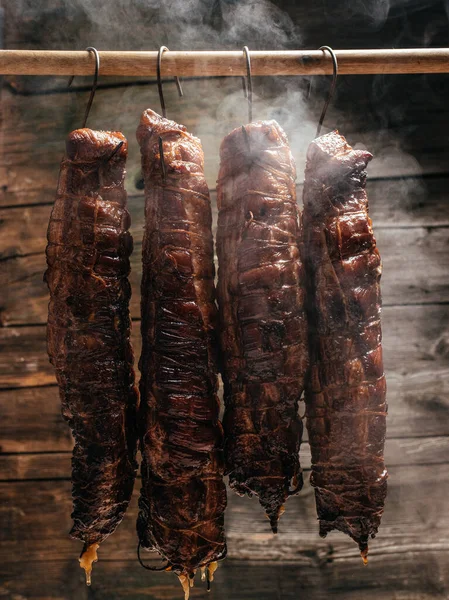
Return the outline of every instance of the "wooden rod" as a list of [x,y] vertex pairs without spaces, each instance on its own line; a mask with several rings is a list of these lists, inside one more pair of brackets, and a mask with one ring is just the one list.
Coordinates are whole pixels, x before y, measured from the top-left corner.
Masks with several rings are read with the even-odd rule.
[[[421,48],[410,49],[336,50],[340,74],[395,74],[418,73],[449,73],[449,48]],[[89,75],[93,73],[94,65],[94,56],[86,51],[0,50],[0,75]],[[247,74],[242,51],[168,51],[163,54],[162,71],[163,76],[241,76]],[[319,50],[299,50],[295,51],[251,51],[252,75],[320,75],[332,73],[332,64],[330,55]],[[110,51],[100,51],[100,75],[117,76],[156,76],[157,51],[130,51],[126,52]]]

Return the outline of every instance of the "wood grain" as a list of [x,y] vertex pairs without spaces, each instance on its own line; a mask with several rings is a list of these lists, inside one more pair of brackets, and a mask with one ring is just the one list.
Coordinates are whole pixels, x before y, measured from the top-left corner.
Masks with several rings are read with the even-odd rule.
[[[61,417],[59,395],[57,386],[44,386],[35,388],[22,388],[0,391],[0,412],[2,416],[1,431],[1,452],[66,452],[71,450],[72,443],[69,429]],[[449,368],[436,371],[418,372],[403,376],[388,373],[388,397],[390,402],[388,420],[388,437],[396,439],[405,438],[404,444],[415,443],[407,438],[427,438],[431,441],[436,436],[449,436]],[[426,461],[431,462],[432,448],[424,453],[418,453],[420,457],[426,456]],[[435,459],[441,459],[441,453],[437,451]]]
[[[407,49],[335,50],[341,74],[360,74],[449,73],[449,51],[445,48],[416,48]],[[93,53],[78,51],[35,50],[0,50],[0,75],[90,75],[93,71],[95,63]],[[162,74],[168,76],[200,76],[204,77],[223,76],[246,76],[246,68],[241,51],[174,51],[164,53]],[[332,74],[332,62],[328,54],[319,50],[273,51],[259,51],[250,52],[252,72],[253,76],[310,75]],[[106,76],[133,76],[140,75],[144,72],[152,76],[156,76],[157,52],[113,51],[101,51],[100,56],[102,74]]]
[[[0,173],[0,206],[25,205],[53,202],[60,162],[64,152],[64,141],[70,130],[80,127],[87,99],[87,92],[27,97],[13,94],[7,89],[2,89],[2,137],[0,145],[3,157]],[[406,176],[448,171],[449,155],[445,132],[447,113],[442,110],[431,112],[431,117],[425,109],[410,114],[411,126],[394,128],[386,121],[384,128],[379,130],[378,113],[381,109],[376,103],[375,109],[362,103],[365,109],[354,115],[352,99],[350,105],[331,107],[326,118],[326,128],[338,127],[351,144],[362,143],[376,156],[369,167],[369,177]],[[177,98],[175,85],[166,85],[164,89],[169,117],[185,125],[191,132],[200,137],[205,154],[205,174],[210,187],[214,189],[218,172],[219,146],[222,138],[234,128],[246,120],[246,106],[242,99],[240,81],[225,79],[184,82],[184,98]],[[121,89],[98,89],[88,122],[91,126],[100,129],[117,129],[124,133],[129,143],[126,186],[129,193],[136,193],[135,183],[140,174],[140,152],[134,135],[141,112],[149,106],[159,111],[159,102],[156,86],[134,86]],[[313,102],[297,104],[302,93],[299,86],[280,85],[274,89],[264,84],[257,92],[254,101],[254,114],[257,119],[276,118],[287,131],[298,170],[298,182],[302,181],[308,144],[314,137],[322,100],[318,97]],[[433,152],[428,152],[429,129],[431,133]]]
[[[449,226],[449,202],[448,179],[444,177],[421,179],[413,178],[386,179],[380,180],[368,179],[367,189],[370,205],[370,215],[376,229],[387,227],[391,228],[408,227],[434,227]],[[26,255],[37,252],[44,252],[46,243],[46,231],[55,194],[44,197],[47,203],[29,206],[16,205],[11,208],[0,208],[0,234],[2,241],[0,249],[0,259]],[[138,241],[142,240],[144,196],[141,192],[134,191],[128,198],[128,207],[132,217],[132,227],[134,238]],[[217,219],[216,191],[211,189],[211,202],[214,214],[214,224]],[[302,205],[302,185],[297,185],[298,204]]]
[[[432,371],[436,379],[439,372],[445,373],[448,367],[449,353],[448,327],[449,323],[449,305],[432,305],[419,306],[387,307],[383,308],[384,351],[386,374],[393,378],[414,376],[419,370],[423,373]],[[45,326],[36,327],[0,328],[0,388],[30,387],[54,383],[53,370],[46,355]],[[133,328],[132,337],[136,356],[140,356],[140,337],[138,326]]]
[[[407,551],[399,553],[393,559],[389,555],[371,557],[368,567],[364,568],[356,558],[331,561],[310,559],[307,565],[298,560],[294,564],[249,562],[228,559],[222,562],[215,576],[210,597],[216,600],[281,600],[297,600],[302,597],[311,600],[413,600],[446,600],[449,566],[449,552],[435,549],[431,551]],[[6,600],[18,600],[24,598],[31,600],[121,600],[127,598],[134,600],[179,600],[182,596],[176,576],[165,573],[148,573],[135,561],[118,560],[108,561],[102,559],[94,566],[92,588],[87,588],[76,558],[45,562],[41,560],[27,561],[26,568],[19,562],[8,565],[0,565],[0,592]],[[190,597],[194,600],[207,597],[204,587],[197,578]]]
[[[47,318],[49,295],[47,286],[43,280],[43,275],[46,269],[46,260],[43,251],[23,256],[11,258],[1,263],[0,276],[0,286],[4,286],[4,293],[0,300],[0,326],[5,327],[15,325],[34,324],[46,324]],[[131,258],[132,270],[130,276],[132,291],[131,302],[130,302],[132,318],[140,318],[140,290],[141,268],[141,245],[135,242],[135,250]]]
[[[324,558],[339,559],[349,557],[360,560],[357,548],[349,538],[339,533],[332,533],[325,540],[318,537],[314,493],[305,476],[306,484],[300,494],[287,500],[285,513],[280,522],[279,536],[271,535],[267,521],[256,500],[241,498],[229,491],[226,524],[230,559],[307,562]],[[24,481],[0,483],[0,497],[2,509],[0,513],[0,563],[21,552],[30,560],[41,560],[43,547],[47,561],[76,558],[81,545],[67,536],[71,521],[71,481]],[[378,537],[370,543],[370,555],[396,554],[398,541],[405,550],[431,550],[437,548],[449,551],[449,541],[446,534],[449,523],[447,500],[449,492],[449,472],[446,465],[436,465],[430,467],[423,465],[390,467],[389,489],[385,511]],[[121,526],[101,547],[100,560],[135,559],[135,524],[139,486],[137,482],[130,507]],[[432,488],[432,503],[428,502],[429,488]],[[27,490],[31,489],[34,497],[31,503]]]
[[[87,588],[77,560],[81,545],[67,537],[70,521],[70,429],[61,417],[58,391],[46,356],[44,327],[29,327],[29,323],[45,323],[47,292],[42,280],[45,234],[67,133],[81,124],[91,79],[87,53],[81,52],[90,75],[84,79],[77,77],[73,86],[86,89],[64,94],[67,78],[6,76],[1,94],[0,207],[17,207],[0,211],[0,374],[1,385],[13,388],[0,390],[0,476],[0,518],[0,598],[7,600],[180,600],[183,594],[174,575],[144,572],[135,558],[138,481],[131,509],[120,529],[102,546],[91,589]],[[288,501],[279,536],[272,538],[257,502],[231,495],[226,517],[231,557],[220,566],[211,598],[217,600],[329,600],[447,600],[449,596],[448,498],[449,382],[449,307],[433,305],[383,309],[389,408],[386,454],[390,475],[386,512],[378,537],[371,544],[369,567],[363,568],[353,543],[337,532],[323,540],[318,537],[313,493],[307,481],[301,495]],[[339,77],[337,92],[325,120],[325,129],[337,127],[352,145],[366,146],[375,156],[368,170],[371,214],[384,260],[384,303],[447,302],[448,267],[446,231],[449,224],[448,176],[420,178],[422,174],[449,173],[447,101],[449,81],[446,75]],[[124,8],[108,3],[107,17],[115,21],[111,29],[92,17],[91,3],[45,0],[39,3],[4,2],[4,42],[8,48],[83,48],[93,43],[108,48],[140,50],[166,43],[172,48],[191,49],[190,36],[172,34],[173,24],[158,21],[159,8],[134,4],[136,35],[129,36],[117,16]],[[323,41],[337,48],[409,45],[448,45],[443,3],[408,0],[402,16],[393,9],[383,27],[373,29],[372,17],[356,20],[361,3],[342,13],[336,3],[297,3],[273,0],[300,29],[300,45],[289,37],[289,47],[318,47]],[[178,99],[172,79],[164,83],[168,114],[202,139],[209,187],[215,187],[221,138],[247,119],[239,77],[184,82],[184,98]],[[276,118],[290,137],[301,183],[308,143],[312,139],[329,83],[328,77],[314,77],[310,95],[306,97],[308,77],[254,77],[254,118]],[[89,122],[92,127],[123,130],[129,141],[127,186],[137,247],[134,255],[133,288],[138,290],[143,199],[135,183],[140,179],[140,156],[134,133],[141,110],[160,107],[154,80],[148,85],[98,90]],[[106,77],[101,69],[100,86],[126,82],[124,77]],[[306,442],[301,451],[303,467],[308,468],[310,459]],[[235,53],[236,74],[244,69],[241,51]],[[191,598],[206,598],[205,590],[198,584]],[[163,69],[174,66],[171,53],[164,56]],[[136,291],[132,303],[133,316],[139,315]],[[145,33],[154,14],[153,39]],[[228,46],[257,45],[246,39]],[[227,30],[217,34],[217,48]],[[184,19],[176,24],[182,34]],[[197,40],[200,49],[208,42]]]
[[[378,228],[374,230],[383,262],[382,294],[384,306],[420,303],[449,302],[449,227]],[[0,234],[4,232],[3,254],[5,259],[0,270],[0,289],[5,290],[0,302],[0,322],[5,326],[47,323],[48,291],[43,279],[46,264],[44,255],[46,230],[50,207],[39,207],[39,209],[26,209],[22,221],[6,216],[2,226],[0,217]],[[143,202],[140,198],[131,203],[133,218],[131,232],[134,238],[134,251],[131,257],[131,272],[130,279],[132,288],[131,311],[132,318],[140,318],[141,247],[143,212]],[[40,214],[40,222],[30,217],[35,212]],[[4,213],[18,213],[16,209],[7,209]]]
[[[388,433],[389,437],[434,436],[449,436],[449,367],[448,306],[434,306],[385,307],[383,314],[385,364],[387,376],[389,408]],[[9,328],[0,329],[0,380],[3,387],[11,387],[15,389],[0,391],[1,435],[1,446],[5,452],[36,452],[69,450],[71,441],[67,428],[61,417],[57,386],[46,387],[54,383],[54,374],[45,352],[45,328],[41,327]],[[132,333],[137,358],[140,351],[138,325],[136,322]],[[45,387],[34,387],[39,381],[46,383]]]
[[[21,388],[0,391],[1,437],[1,451],[10,453],[27,452],[62,452],[71,450],[72,444],[69,430],[60,413],[60,401],[57,386],[44,386],[33,388]],[[439,367],[434,373],[431,369],[403,375],[387,371],[389,408],[387,437],[396,439],[400,444],[399,438],[405,438],[404,443],[415,443],[407,438],[422,438],[432,440],[436,436],[449,436],[449,368]],[[431,462],[432,447],[427,453],[426,461]],[[436,457],[441,458],[441,453],[437,452]]]
[[[0,481],[64,479],[70,480],[71,474],[71,452],[46,452],[35,454],[25,454],[21,453],[13,454],[0,454]],[[448,463],[449,449],[449,436],[438,436],[438,437],[387,439],[385,458],[386,463],[389,467],[417,465],[439,465]],[[306,440],[301,446],[300,456],[301,460],[301,466],[304,471],[309,471],[311,467],[311,457],[309,444]],[[71,449],[71,443],[67,447]]]
[[0,452],[14,453],[23,452],[63,452],[71,451],[72,441],[70,430],[62,416],[58,387],[55,385],[20,389],[0,392],[0,411],[1,417]]
[[71,452],[47,452],[49,453],[29,454],[0,454],[0,481],[6,482],[20,480],[47,480],[52,479],[57,480],[64,479],[70,481],[71,475]]
[[[55,383],[53,368],[49,362],[46,350],[46,326],[37,326],[36,327],[0,328],[0,388],[32,387],[42,385],[46,385]],[[136,357],[140,356],[141,342],[139,325],[133,327],[131,338]]]
[[[449,201],[448,178],[438,176],[427,178],[412,177],[375,180],[368,178],[367,185],[367,192],[369,200],[370,213],[376,232],[379,227],[408,227],[419,226],[424,227],[445,226],[449,225]],[[302,186],[298,192],[298,198],[302,193]],[[408,251],[404,247],[404,252]]]

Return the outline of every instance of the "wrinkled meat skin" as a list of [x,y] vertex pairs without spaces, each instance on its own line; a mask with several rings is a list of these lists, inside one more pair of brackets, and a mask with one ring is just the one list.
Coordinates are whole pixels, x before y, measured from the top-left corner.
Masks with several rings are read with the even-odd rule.
[[[223,478],[222,434],[217,393],[217,370],[215,352],[216,315],[210,197],[203,171],[204,159],[200,141],[187,132],[183,126],[162,118],[150,109],[143,113],[137,135],[141,149],[146,198],[143,252],[142,305],[142,354],[139,366],[141,371],[141,411],[142,485],[137,526],[140,543],[145,548],[153,548],[166,558],[175,572],[181,575],[190,575],[198,568],[225,556],[224,517],[226,494]],[[167,178],[163,184],[159,149],[159,135],[162,139]]]
[[304,272],[298,249],[299,224],[295,185],[296,170],[285,134],[275,120],[251,124],[233,131],[223,141],[221,147],[221,163],[217,189],[219,213],[217,239],[217,251],[219,262],[218,292],[221,324],[221,344],[224,358],[225,430],[225,461],[231,487],[239,494],[257,495],[270,520],[273,531],[277,531],[277,522],[292,485],[298,491],[303,486],[298,456],[302,433],[302,422],[298,415],[298,402],[302,394],[308,362],[307,329],[305,310]]
[[[128,144],[122,134],[81,129],[72,132],[67,138],[66,155],[61,166],[57,196],[48,227],[47,268],[45,276],[50,292],[47,335],[49,358],[55,368],[61,396],[63,416],[68,420],[75,439],[72,462],[73,524],[71,535],[89,545],[100,542],[113,532],[122,519],[131,497],[137,466],[135,459],[137,438],[136,415],[138,396],[134,382],[133,355],[130,343],[130,323],[128,306],[131,292],[128,277],[132,239],[128,231],[130,220],[126,207],[127,199],[123,185]],[[123,146],[108,160],[121,142]]]
[[311,373],[306,388],[306,415],[312,455],[312,469],[311,482],[315,489],[318,516],[320,520],[320,532],[323,537],[333,529],[342,531],[358,542],[363,558],[367,555],[369,537],[374,537],[380,523],[386,494],[387,476],[383,458],[386,421],[386,389],[382,358],[380,314],[381,304],[380,286],[381,262],[368,213],[368,202],[365,190],[366,166],[372,156],[366,151],[352,149],[337,131],[313,140],[308,151],[304,191],[304,248],[307,278],[311,359]]

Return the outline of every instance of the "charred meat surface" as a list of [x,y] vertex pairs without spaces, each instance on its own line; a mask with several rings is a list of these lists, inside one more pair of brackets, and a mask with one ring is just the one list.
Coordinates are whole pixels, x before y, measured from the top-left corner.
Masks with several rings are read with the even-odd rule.
[[380,316],[381,302],[380,288],[381,262],[368,213],[368,202],[365,190],[367,164],[373,156],[364,150],[354,150],[338,132],[334,131],[313,141],[308,150],[304,190],[304,249],[307,278],[311,364],[310,376],[306,386],[306,416],[312,455],[312,469],[311,482],[315,489],[317,509],[322,537],[334,528],[346,533],[358,543],[365,561],[368,550],[368,539],[375,536],[379,526],[386,496],[387,478],[383,455],[386,424],[386,388],[382,357]]
[[219,215],[218,219],[217,248],[219,263],[218,291],[221,327],[221,341],[224,363],[223,372],[225,403],[225,461],[231,487],[240,495],[257,495],[270,520],[274,533],[285,501],[290,494],[301,489],[302,481],[298,455],[302,432],[302,422],[298,414],[298,405],[303,389],[308,362],[307,327],[305,308],[304,271],[298,250],[299,224],[295,185],[296,170],[285,133],[275,121],[262,121],[234,130],[222,141],[220,171],[217,186]]
[[209,567],[209,573],[213,573],[213,563],[225,555],[224,516],[226,493],[223,480],[222,427],[219,418],[218,382],[215,351],[216,321],[213,252],[210,197],[203,171],[204,159],[200,141],[186,131],[185,127],[147,110],[143,114],[136,134],[141,148],[146,200],[143,250],[142,309],[141,402],[142,485],[137,526],[140,543],[143,548],[157,550],[180,577],[188,592],[189,579],[199,567]]
[[90,580],[90,570],[99,544],[116,529],[126,511],[132,492],[137,467],[135,458],[137,438],[136,419],[138,393],[134,383],[133,356],[130,340],[129,298],[131,293],[128,277],[130,268],[129,257],[132,250],[132,239],[128,231],[130,221],[124,184],[127,142],[121,133],[82,129],[71,132],[66,143],[66,153],[61,166],[57,193],[48,228],[47,269],[45,277],[50,293],[47,334],[48,354],[55,369],[61,397],[63,414],[72,429],[75,442],[72,461],[73,527],[70,535],[84,542],[84,551],[80,561]]

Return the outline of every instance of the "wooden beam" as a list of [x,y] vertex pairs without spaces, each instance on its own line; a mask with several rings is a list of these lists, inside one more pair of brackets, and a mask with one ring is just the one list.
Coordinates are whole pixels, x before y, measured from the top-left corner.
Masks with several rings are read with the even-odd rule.
[[[413,73],[449,73],[449,48],[420,48],[409,49],[336,50],[340,74],[390,74]],[[0,75],[89,75],[93,73],[94,65],[94,55],[84,51],[27,50],[1,50],[0,55]],[[246,74],[246,67],[242,51],[175,51],[164,53],[162,64],[162,75],[167,76],[242,76]],[[252,71],[252,75],[320,75],[332,73],[332,63],[329,53],[319,50],[299,50],[295,51],[254,51],[250,53]],[[101,51],[100,56],[100,75],[117,76],[156,76],[157,52],[131,51]]]

